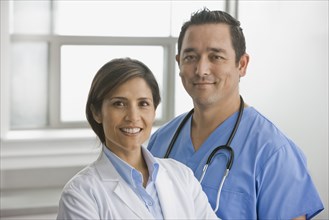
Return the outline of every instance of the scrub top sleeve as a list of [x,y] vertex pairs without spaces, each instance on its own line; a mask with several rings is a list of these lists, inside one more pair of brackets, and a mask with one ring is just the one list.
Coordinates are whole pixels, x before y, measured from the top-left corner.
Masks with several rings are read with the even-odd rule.
[[281,146],[268,160],[264,162],[256,178],[256,185],[258,197],[259,198],[257,203],[259,219],[291,219],[302,215],[306,215],[307,219],[311,218],[323,209],[323,206],[316,189],[307,170],[305,160],[297,146]]
[[57,217],[57,220],[61,220],[82,219],[93,219],[95,220],[100,219],[99,214],[97,208],[94,204],[95,204],[90,197],[81,195],[81,192],[73,191],[75,190],[69,189],[71,190],[65,190],[62,194],[59,204],[59,209]]

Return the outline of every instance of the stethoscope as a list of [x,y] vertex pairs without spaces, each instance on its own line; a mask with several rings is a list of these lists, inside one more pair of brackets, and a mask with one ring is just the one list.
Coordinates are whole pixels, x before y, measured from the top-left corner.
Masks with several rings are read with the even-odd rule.
[[[230,145],[235,135],[240,123],[243,114],[244,106],[244,102],[242,97],[240,95],[240,104],[239,109],[238,116],[232,131],[226,145],[219,146],[214,149],[209,155],[205,165],[204,165],[202,174],[200,179],[200,183],[202,183],[204,177],[210,164],[212,159],[218,151],[223,150],[224,150],[228,151],[230,155],[226,165],[226,170],[221,180],[219,188],[217,194],[216,207],[214,210],[216,213],[219,207],[219,203],[221,191],[226,178],[228,176],[229,172],[230,171],[233,164],[234,158],[234,152]],[[177,139],[183,127],[186,123],[188,119],[193,115],[194,109],[192,109],[183,119],[173,136],[173,137],[168,147],[165,155],[164,158],[168,158]]]

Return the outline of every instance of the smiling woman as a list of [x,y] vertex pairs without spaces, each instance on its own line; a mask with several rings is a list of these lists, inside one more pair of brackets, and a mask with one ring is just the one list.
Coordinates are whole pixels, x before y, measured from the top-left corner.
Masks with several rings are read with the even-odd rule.
[[102,124],[104,129],[106,146],[113,152],[121,157],[128,157],[132,154],[136,154],[140,153],[140,147],[148,138],[150,134],[155,115],[155,107],[152,96],[152,92],[145,80],[139,77],[135,77],[117,88],[114,92],[110,92],[108,96],[104,100],[101,109],[93,111],[94,119],[100,124]]
[[65,186],[60,199],[57,219],[169,219],[217,219],[216,215],[211,208],[207,198],[202,190],[201,186],[191,171],[184,165],[171,159],[156,159],[151,154],[142,144],[149,138],[155,117],[155,111],[160,102],[160,91],[156,80],[150,69],[140,61],[127,58],[122,59],[115,59],[105,64],[96,74],[91,85],[86,106],[87,120],[102,143],[102,150],[98,159],[74,176]]
[[[86,106],[86,111],[87,119],[92,128],[100,139],[102,143],[106,142],[106,132],[103,126],[107,126],[103,122],[103,113],[106,118],[108,111],[107,111],[107,106],[114,109],[132,110],[130,101],[127,96],[127,93],[131,93],[133,89],[136,89],[136,84],[130,87],[126,87],[129,79],[129,85],[134,78],[139,77],[139,83],[142,78],[144,84],[149,92],[147,98],[152,101],[152,106],[151,110],[154,111],[152,115],[153,117],[156,109],[160,102],[160,94],[158,84],[150,69],[145,65],[136,60],[135,61],[131,61],[124,59],[117,59],[119,60],[114,60],[107,63],[98,71],[92,83],[89,93]],[[122,88],[129,89],[124,92],[126,96],[121,96],[119,95]],[[144,95],[139,98],[145,98]],[[140,93],[144,91],[139,91]]]

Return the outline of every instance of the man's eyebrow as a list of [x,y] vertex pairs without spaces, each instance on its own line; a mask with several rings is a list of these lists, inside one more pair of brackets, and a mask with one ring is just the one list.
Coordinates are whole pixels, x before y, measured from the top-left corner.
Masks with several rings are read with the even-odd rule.
[[195,52],[197,50],[194,48],[185,48],[183,51],[183,53]]
[[[220,53],[226,53],[226,50],[222,48],[210,47],[209,48],[208,46],[207,51],[210,51]],[[183,53],[195,52],[197,51],[196,49],[191,47],[192,48],[185,48],[183,51]]]
[[206,49],[208,50],[206,51],[210,51],[220,53],[226,53],[226,50],[222,48],[218,48],[210,47]]

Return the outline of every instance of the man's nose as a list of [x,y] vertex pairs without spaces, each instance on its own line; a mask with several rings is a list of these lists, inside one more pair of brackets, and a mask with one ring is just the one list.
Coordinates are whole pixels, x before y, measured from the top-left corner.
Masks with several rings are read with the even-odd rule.
[[210,65],[209,60],[205,57],[201,57],[198,62],[196,66],[196,68],[195,73],[200,76],[202,76],[209,75],[210,73],[210,68],[209,70]]

